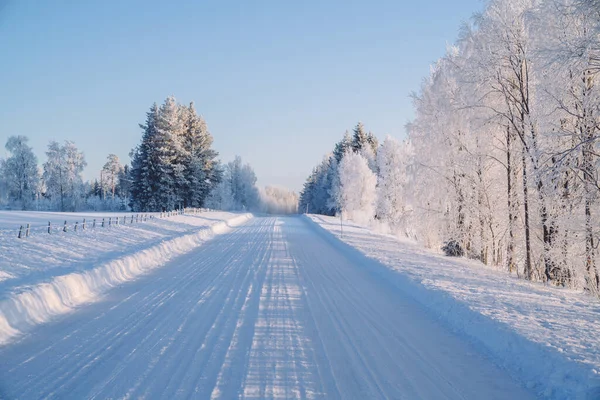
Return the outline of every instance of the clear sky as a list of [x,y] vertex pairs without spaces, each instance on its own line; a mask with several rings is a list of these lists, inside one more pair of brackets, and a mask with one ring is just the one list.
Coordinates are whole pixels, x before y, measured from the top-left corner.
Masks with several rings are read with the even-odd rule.
[[387,134],[403,139],[405,123],[413,117],[410,92],[417,90],[430,65],[445,52],[446,45],[455,41],[461,23],[483,7],[481,0],[362,1],[344,0],[298,1],[284,0],[262,1],[59,1],[0,0],[0,141],[3,146],[9,135],[28,135],[41,164],[48,140],[73,140],[85,154],[88,164],[84,177],[95,178],[109,153],[115,153],[124,161],[129,161],[129,151],[141,140],[140,124],[152,102],[161,102],[171,93],[183,104],[193,100],[199,113],[205,117],[221,159],[229,162],[237,153],[254,167],[261,185],[274,184],[299,190],[310,171],[344,134],[360,121],[381,139]]

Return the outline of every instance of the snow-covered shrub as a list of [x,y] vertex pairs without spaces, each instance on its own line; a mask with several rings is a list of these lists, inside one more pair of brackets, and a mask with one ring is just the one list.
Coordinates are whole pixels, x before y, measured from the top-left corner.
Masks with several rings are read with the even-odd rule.
[[446,242],[442,248],[446,256],[457,257],[461,257],[464,255],[464,251],[461,245],[455,240],[450,240]]

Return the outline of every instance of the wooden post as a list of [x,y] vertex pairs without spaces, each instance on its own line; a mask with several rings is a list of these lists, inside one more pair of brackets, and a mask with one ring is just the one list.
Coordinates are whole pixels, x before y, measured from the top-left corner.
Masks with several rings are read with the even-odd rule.
[[101,227],[105,227],[105,218],[102,218],[102,222]]
[[82,229],[85,230],[86,220],[84,217],[82,225]]
[[139,214],[136,214],[135,219],[136,219],[136,223],[140,222],[139,221]]
[[67,232],[67,222],[65,219],[63,230],[63,232]]
[[74,227],[74,231],[77,232],[78,225],[78,221],[76,221]]
[[26,229],[26,237],[29,237],[30,229],[30,225],[28,222]]
[[129,223],[133,224],[134,217],[132,213],[131,218],[131,222]]
[[21,225],[19,230],[18,237],[20,240],[22,237],[23,225]]
[[96,224],[96,220],[94,217],[93,222],[92,228],[95,228]]
[[112,217],[109,217],[109,221],[108,226],[110,227],[112,224]]
[[51,234],[51,223],[49,220],[48,225],[48,234]]

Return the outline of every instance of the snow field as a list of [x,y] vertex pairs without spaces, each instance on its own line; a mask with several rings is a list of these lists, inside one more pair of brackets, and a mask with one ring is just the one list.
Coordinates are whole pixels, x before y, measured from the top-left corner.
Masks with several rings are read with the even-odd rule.
[[312,215],[307,218],[365,255],[382,263],[398,273],[395,279],[398,286],[458,334],[467,338],[524,385],[543,398],[570,399],[600,399],[600,302],[585,293],[545,286],[525,281],[471,260],[449,258],[428,251],[413,243],[399,240],[393,236],[374,233],[370,229],[344,220],[343,236],[340,238],[340,218]]
[[218,212],[198,215],[178,215],[165,220],[157,219],[133,226],[121,226],[56,235],[32,237],[25,240],[4,237],[0,237],[0,272],[9,277],[0,283],[0,345],[7,343],[35,325],[49,321],[52,317],[70,312],[76,307],[96,300],[108,289],[133,279],[151,270],[162,266],[173,257],[190,251],[215,235],[226,232],[232,227],[239,225],[251,218],[251,214],[238,214]]

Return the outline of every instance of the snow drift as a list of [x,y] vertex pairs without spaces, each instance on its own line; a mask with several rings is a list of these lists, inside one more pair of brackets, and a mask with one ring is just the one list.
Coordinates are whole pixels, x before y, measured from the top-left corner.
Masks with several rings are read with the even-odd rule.
[[106,262],[98,267],[82,272],[75,272],[53,278],[48,282],[37,284],[19,293],[14,293],[0,301],[0,345],[5,344],[35,325],[49,321],[53,317],[70,312],[79,305],[95,301],[110,288],[134,279],[139,276],[163,265],[172,258],[190,251],[215,235],[226,232],[232,227],[238,226],[251,218],[252,214],[241,214],[224,221],[217,222],[194,233],[187,234],[152,245],[145,249]]

